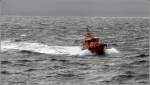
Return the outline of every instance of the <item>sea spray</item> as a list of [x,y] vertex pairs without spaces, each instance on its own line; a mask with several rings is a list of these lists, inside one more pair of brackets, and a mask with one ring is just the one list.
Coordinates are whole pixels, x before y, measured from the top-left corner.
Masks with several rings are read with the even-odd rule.
[[109,49],[105,49],[106,54],[119,53],[121,53],[115,48],[113,47]]
[[[42,53],[47,54],[60,55],[64,55],[62,54],[67,55],[81,55],[79,56],[88,55],[96,55],[92,53],[88,50],[81,50],[81,47],[79,46],[50,46],[43,44],[39,43],[23,42],[16,42],[6,41],[2,41],[1,44],[1,51],[6,51],[14,49],[17,50],[26,50],[28,51]],[[104,50],[106,51],[106,54],[119,53],[119,51],[117,49],[113,48],[109,49]]]

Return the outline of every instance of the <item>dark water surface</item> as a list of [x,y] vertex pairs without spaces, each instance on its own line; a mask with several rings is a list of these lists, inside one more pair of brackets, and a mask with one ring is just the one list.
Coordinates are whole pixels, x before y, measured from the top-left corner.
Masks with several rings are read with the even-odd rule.
[[147,18],[113,18],[91,17],[19,17],[1,17],[0,22],[1,40],[10,40],[14,42],[27,41],[32,41],[49,45],[73,46],[80,45],[84,36],[86,29],[85,30],[86,25],[91,25],[91,31],[94,32],[94,35],[101,38],[104,42],[108,44],[108,48],[113,47],[119,50],[120,52],[119,54],[115,54],[96,56],[77,56],[55,55],[51,55],[43,54],[27,51],[10,50],[6,52],[1,52],[0,56],[1,58],[1,85],[149,85],[149,57],[148,59],[149,53],[149,47],[148,42],[149,44],[148,35],[149,31],[148,20]]

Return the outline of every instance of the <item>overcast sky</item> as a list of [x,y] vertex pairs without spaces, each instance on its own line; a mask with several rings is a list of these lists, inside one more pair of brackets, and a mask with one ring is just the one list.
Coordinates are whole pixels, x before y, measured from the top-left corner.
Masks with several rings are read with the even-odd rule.
[[121,16],[119,17],[128,16],[132,16],[130,17],[136,16],[134,17],[139,16],[143,17],[148,16],[148,0],[3,0],[3,2],[1,6],[2,10],[3,13],[0,14],[7,15],[17,15],[36,16]]

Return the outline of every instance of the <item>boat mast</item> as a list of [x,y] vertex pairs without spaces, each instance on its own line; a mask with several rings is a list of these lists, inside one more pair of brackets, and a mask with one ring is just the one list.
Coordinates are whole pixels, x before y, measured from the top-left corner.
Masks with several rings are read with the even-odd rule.
[[92,27],[88,25],[86,27],[86,32],[92,32],[88,29]]

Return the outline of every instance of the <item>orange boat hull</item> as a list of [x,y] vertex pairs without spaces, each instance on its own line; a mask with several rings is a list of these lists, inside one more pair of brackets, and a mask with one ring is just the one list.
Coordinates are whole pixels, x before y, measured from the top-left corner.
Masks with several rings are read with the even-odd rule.
[[88,49],[90,52],[95,53],[100,55],[105,53],[105,48],[106,44],[98,44],[95,46],[89,47],[86,45],[83,46],[83,50]]

